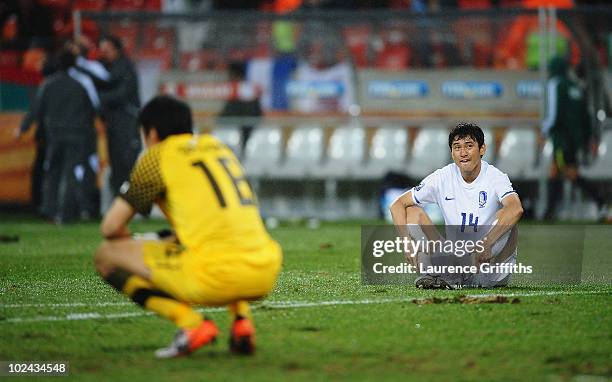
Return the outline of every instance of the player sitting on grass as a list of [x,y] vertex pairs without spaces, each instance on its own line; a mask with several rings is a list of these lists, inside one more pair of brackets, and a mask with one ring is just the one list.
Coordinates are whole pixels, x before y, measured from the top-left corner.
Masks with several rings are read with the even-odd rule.
[[[168,358],[187,354],[215,340],[219,331],[214,322],[194,310],[191,304],[210,306],[228,306],[234,321],[231,331],[230,350],[248,354],[254,351],[254,329],[247,301],[262,298],[272,290],[281,266],[282,256],[281,248],[267,233],[260,217],[255,197],[236,158],[228,147],[209,134],[199,136],[192,133],[192,118],[190,109],[185,103],[167,96],[158,96],[145,105],[139,116],[147,148],[133,169],[129,180],[121,188],[121,194],[115,200],[103,219],[101,230],[104,240],[95,253],[95,268],[109,284],[146,309],[172,321],[180,328],[169,347],[156,351],[157,358]],[[146,241],[131,238],[128,224],[136,213],[148,214],[156,203],[166,216],[176,234],[176,240]]]
[[[453,162],[429,175],[417,186],[398,197],[390,206],[393,221],[401,233],[415,240],[416,235],[425,236],[429,239],[435,239],[440,236],[429,217],[420,206],[426,203],[435,203],[441,208],[446,226],[455,226],[463,233],[469,231],[478,232],[478,226],[490,227],[490,231],[482,238],[484,250],[477,254],[476,263],[516,263],[516,230],[512,229],[519,220],[523,212],[521,202],[507,175],[481,159],[485,153],[484,133],[477,125],[470,123],[463,123],[456,126],[450,133],[448,142]],[[451,288],[457,285],[489,287],[507,285],[511,275],[507,273],[499,273],[462,275],[460,281],[453,279],[453,275],[435,274],[422,274],[416,281],[416,287],[425,289]],[[430,265],[432,258],[427,253],[409,254],[410,260]],[[505,238],[503,245],[495,245],[500,239]]]

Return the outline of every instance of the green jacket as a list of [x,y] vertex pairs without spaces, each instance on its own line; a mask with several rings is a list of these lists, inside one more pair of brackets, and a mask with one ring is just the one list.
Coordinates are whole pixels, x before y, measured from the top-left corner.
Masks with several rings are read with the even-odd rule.
[[547,83],[547,91],[548,101],[547,114],[542,126],[543,134],[551,137],[554,147],[569,150],[577,151],[586,146],[590,140],[592,131],[585,94],[579,83],[569,78],[567,71],[567,64],[564,59],[558,57],[551,60],[549,67],[551,77]]

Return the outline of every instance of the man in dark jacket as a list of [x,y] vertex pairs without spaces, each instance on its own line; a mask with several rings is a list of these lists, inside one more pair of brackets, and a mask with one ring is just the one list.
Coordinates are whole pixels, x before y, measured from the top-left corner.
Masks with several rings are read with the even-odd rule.
[[111,171],[110,183],[113,194],[117,195],[123,182],[127,180],[131,170],[141,150],[141,142],[138,130],[137,117],[140,106],[138,90],[138,78],[133,64],[126,56],[123,51],[121,41],[112,35],[102,38],[99,45],[101,60],[110,73],[110,83],[101,89],[100,94],[102,105],[102,117],[105,122]]
[[[111,171],[110,186],[114,196],[118,194],[120,187],[128,178],[130,172],[141,150],[141,142],[138,130],[137,119],[140,103],[138,89],[138,78],[133,64],[123,52],[121,41],[114,36],[105,36],[99,41],[100,62],[87,60],[82,57],[77,58],[77,67],[89,75],[95,82],[99,92],[102,105],[101,115],[105,125]],[[79,54],[84,55],[86,47],[82,41]]]
[[552,219],[555,209],[562,195],[562,177],[578,186],[597,203],[600,208],[604,206],[604,201],[593,186],[585,179],[578,174],[578,161],[579,153],[589,147],[593,137],[591,122],[585,95],[581,85],[569,77],[567,61],[560,57],[554,57],[549,64],[550,78],[547,83],[547,95],[548,103],[547,114],[542,126],[542,135],[551,138],[553,145],[553,161],[550,174],[551,178],[548,189],[548,204],[544,219]]
[[47,147],[43,167],[43,175],[41,214],[57,223],[68,222],[80,217],[83,212],[91,208],[88,204],[85,176],[92,144],[95,140],[94,118],[99,101],[97,93],[91,79],[74,69],[75,57],[67,48],[60,53],[58,63],[58,71],[47,78],[40,88],[30,110],[31,118],[44,126],[44,134]]

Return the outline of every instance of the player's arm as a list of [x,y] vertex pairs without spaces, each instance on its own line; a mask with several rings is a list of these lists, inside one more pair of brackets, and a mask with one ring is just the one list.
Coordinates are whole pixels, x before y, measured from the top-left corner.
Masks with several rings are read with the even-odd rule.
[[401,195],[390,205],[389,209],[391,213],[393,222],[401,231],[400,227],[404,227],[407,223],[406,210],[407,208],[415,205],[414,200],[412,194],[412,190],[410,190]]
[[503,198],[501,202],[503,207],[497,212],[496,217],[497,222],[490,232],[487,236],[487,240],[493,243],[514,226],[520,219],[524,211],[520,199],[516,193],[513,193]]
[[45,81],[39,88],[29,110],[24,117],[18,129],[15,133],[15,137],[19,139],[29,130],[34,122],[38,122],[40,124],[43,119],[44,103],[44,94],[46,85]]
[[101,232],[103,237],[108,240],[124,238],[131,236],[128,225],[136,212],[135,209],[124,199],[118,196],[113,202],[110,208],[104,216],[101,226]]
[[501,201],[502,207],[496,214],[496,221],[487,236],[483,238],[485,249],[484,253],[479,258],[479,262],[485,262],[491,260],[491,248],[496,241],[509,230],[513,228],[520,219],[523,213],[522,205],[519,196],[515,193],[511,193],[503,198]]
[[[438,170],[429,175],[417,186],[401,195],[393,202],[389,208],[395,225],[400,234],[404,236],[410,237],[407,226],[408,222],[408,209],[416,205],[420,205],[423,203],[435,203],[439,188],[438,185],[441,172]],[[428,230],[428,236],[435,237],[439,236],[436,229],[432,230]],[[432,225],[429,220],[421,222],[419,218],[419,224],[423,225]]]
[[130,233],[128,225],[131,220],[136,213],[144,215],[148,215],[151,211],[153,204],[161,200],[165,192],[165,186],[161,175],[160,164],[160,152],[159,147],[155,147],[146,151],[136,163],[130,175],[129,182],[124,183],[121,188],[120,194],[113,202],[112,206],[105,215],[101,227],[102,235],[107,239],[115,239],[129,237]]

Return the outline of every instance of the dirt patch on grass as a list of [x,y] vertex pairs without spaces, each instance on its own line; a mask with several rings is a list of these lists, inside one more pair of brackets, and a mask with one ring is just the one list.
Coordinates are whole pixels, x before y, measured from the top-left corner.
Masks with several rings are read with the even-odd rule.
[[413,299],[412,302],[417,305],[440,304],[475,304],[490,303],[503,304],[507,303],[516,304],[520,302],[520,298],[511,298],[504,296],[474,296],[458,295],[460,296],[448,297],[436,297]]

